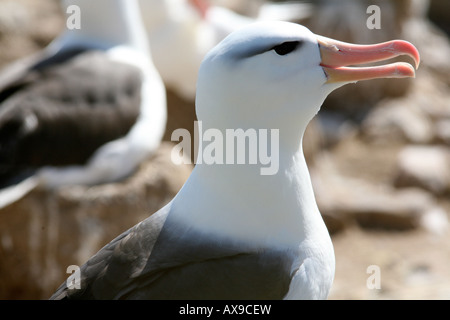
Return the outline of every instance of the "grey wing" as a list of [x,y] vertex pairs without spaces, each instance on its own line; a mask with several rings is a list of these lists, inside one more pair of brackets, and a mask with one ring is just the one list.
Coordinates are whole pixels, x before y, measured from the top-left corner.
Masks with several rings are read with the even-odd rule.
[[288,292],[291,279],[290,274],[291,265],[280,252],[261,252],[235,254],[214,259],[208,258],[158,270],[159,271],[143,276],[141,281],[122,297],[128,299],[201,300],[267,300],[282,299]]
[[169,213],[162,210],[113,241],[90,260],[82,269],[81,289],[66,289],[64,284],[52,298],[97,299],[282,299],[288,291],[291,278],[291,268],[294,256],[289,252],[264,249],[253,250],[232,242],[213,239],[210,235],[200,233],[187,229],[173,221]]

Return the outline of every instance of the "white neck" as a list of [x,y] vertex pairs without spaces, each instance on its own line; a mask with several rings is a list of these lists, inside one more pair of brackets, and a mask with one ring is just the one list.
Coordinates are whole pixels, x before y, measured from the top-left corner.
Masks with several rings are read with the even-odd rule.
[[[278,244],[283,247],[297,246],[306,239],[312,239],[327,232],[317,207],[308,170],[300,143],[300,136],[295,151],[280,147],[278,174],[272,175],[261,175],[259,165],[243,164],[236,165],[224,164],[220,165],[197,164],[189,179],[174,200],[173,205],[176,213],[178,204],[187,214],[179,217],[188,223],[196,222],[193,226],[219,234],[226,237],[247,242],[252,242],[257,246]],[[190,207],[186,207],[186,202],[178,200],[189,199]],[[280,132],[280,140],[283,139],[283,132]]]
[[146,36],[141,17],[137,0],[63,0],[63,9],[68,18],[75,13],[67,9],[73,5],[79,8],[80,18],[80,29],[70,29],[68,27],[62,37],[64,42],[72,44],[82,44],[103,49],[107,49],[115,46],[122,45],[130,46],[136,49],[144,51],[148,51],[148,46]]

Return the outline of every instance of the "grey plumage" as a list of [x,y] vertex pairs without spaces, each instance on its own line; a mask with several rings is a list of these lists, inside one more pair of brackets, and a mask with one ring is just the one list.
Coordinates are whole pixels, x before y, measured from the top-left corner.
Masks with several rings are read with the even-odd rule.
[[64,282],[50,299],[282,299],[288,291],[291,278],[291,269],[294,255],[287,251],[257,248],[228,239],[222,239],[187,228],[171,218],[170,207],[166,206],[155,214],[119,236],[107,245],[81,267],[81,289],[68,289]]

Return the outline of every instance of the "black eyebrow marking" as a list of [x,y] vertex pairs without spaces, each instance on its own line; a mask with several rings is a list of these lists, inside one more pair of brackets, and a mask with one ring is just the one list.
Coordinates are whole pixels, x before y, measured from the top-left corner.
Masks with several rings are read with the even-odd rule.
[[267,46],[267,44],[265,45],[257,46],[253,46],[250,48],[245,48],[245,50],[237,50],[233,53],[233,57],[237,58],[238,59],[242,59],[247,58],[258,55],[271,50],[273,46],[274,45]]
[[300,40],[295,40],[291,41],[278,42],[270,44],[262,44],[258,46],[254,45],[251,47],[245,47],[245,50],[243,47],[236,49],[234,49],[230,56],[237,60],[239,59],[243,59],[252,57],[273,50],[277,47],[282,45],[287,44],[288,47],[293,46],[295,47],[294,50],[300,47],[304,42]]

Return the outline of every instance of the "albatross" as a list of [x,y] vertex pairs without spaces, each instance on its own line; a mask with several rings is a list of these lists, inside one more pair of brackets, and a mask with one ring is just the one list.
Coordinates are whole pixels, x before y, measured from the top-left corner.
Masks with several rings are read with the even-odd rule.
[[[163,135],[167,118],[165,89],[161,77],[152,63],[149,45],[142,21],[137,0],[63,0],[63,7],[68,14],[67,27],[64,32],[45,48],[42,52],[15,63],[0,74],[0,179],[0,187],[4,187],[0,196],[0,207],[12,202],[37,185],[52,188],[75,184],[92,185],[120,180],[128,175],[158,147]],[[18,184],[22,178],[32,175]]]
[[262,164],[245,163],[241,164],[197,164],[185,184],[171,202],[149,217],[123,233],[101,249],[80,268],[79,277],[73,275],[57,289],[51,299],[323,299],[327,298],[334,278],[335,260],[332,242],[316,203],[308,169],[302,149],[302,138],[307,125],[317,112],[328,94],[344,84],[369,79],[415,77],[415,69],[410,63],[402,62],[370,67],[350,67],[355,65],[383,60],[400,55],[412,56],[417,67],[420,59],[417,49],[407,41],[396,40],[374,45],[354,45],[316,35],[302,25],[286,22],[257,22],[232,33],[208,53],[201,65],[197,82],[196,111],[203,127],[223,132],[228,129],[279,129],[279,170],[273,174],[261,174]]
[[154,63],[167,87],[173,90],[184,99],[191,101],[195,100],[197,73],[200,65],[206,53],[232,32],[244,26],[257,21],[299,19],[310,13],[310,6],[303,3],[261,3],[260,14],[254,17],[239,14],[225,7],[210,4],[210,0],[139,0],[144,23],[151,46],[151,52]]

